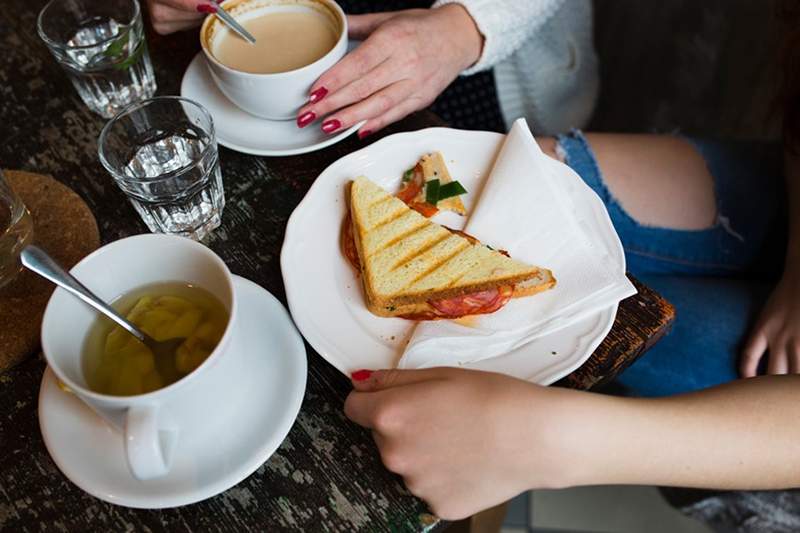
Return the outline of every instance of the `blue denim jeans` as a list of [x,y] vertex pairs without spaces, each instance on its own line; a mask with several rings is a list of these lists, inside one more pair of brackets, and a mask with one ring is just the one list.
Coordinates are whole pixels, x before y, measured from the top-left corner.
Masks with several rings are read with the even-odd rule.
[[678,230],[642,225],[629,216],[604,184],[603,177],[590,146],[580,131],[558,136],[558,143],[564,159],[603,200],[625,250],[628,271],[659,292],[676,307],[676,319],[671,332],[621,375],[618,381],[632,394],[642,396],[663,396],[700,389],[737,379],[738,357],[749,328],[781,272],[786,239],[786,205],[780,146],[776,144],[734,143],[687,138],[704,159],[714,181],[718,216],[711,228],[700,230]]

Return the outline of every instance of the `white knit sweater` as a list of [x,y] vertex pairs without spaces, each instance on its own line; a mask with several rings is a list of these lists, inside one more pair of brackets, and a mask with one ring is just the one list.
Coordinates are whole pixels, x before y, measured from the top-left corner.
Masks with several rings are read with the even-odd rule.
[[500,105],[508,128],[516,118],[525,117],[532,130],[538,134],[553,134],[584,126],[592,113],[599,89],[596,57],[593,45],[591,0],[436,0],[434,7],[452,3],[459,3],[468,10],[485,39],[482,55],[478,62],[462,74],[467,75],[493,67]]

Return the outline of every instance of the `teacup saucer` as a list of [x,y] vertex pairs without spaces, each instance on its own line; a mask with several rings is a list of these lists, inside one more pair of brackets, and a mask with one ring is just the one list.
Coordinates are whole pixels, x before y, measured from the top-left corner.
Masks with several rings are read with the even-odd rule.
[[236,151],[260,156],[285,156],[315,151],[340,141],[358,129],[361,123],[339,133],[330,135],[322,132],[318,124],[299,129],[294,120],[278,121],[259,118],[244,111],[231,102],[218,88],[211,77],[201,51],[196,55],[185,72],[181,86],[181,96],[194,100],[207,108],[214,120],[219,144]]
[[51,370],[45,370],[39,397],[39,420],[46,447],[59,469],[80,488],[98,498],[119,505],[140,508],[166,508],[190,504],[219,494],[246,478],[268,459],[283,441],[296,419],[305,391],[307,371],[305,347],[286,310],[269,292],[244,278],[233,276],[238,299],[239,330],[232,341],[231,352],[242,359],[251,380],[240,383],[247,403],[229,410],[232,415],[207,438],[190,442],[178,441],[171,470],[166,477],[141,482],[132,476],[126,463],[122,436],[75,396],[60,389]]

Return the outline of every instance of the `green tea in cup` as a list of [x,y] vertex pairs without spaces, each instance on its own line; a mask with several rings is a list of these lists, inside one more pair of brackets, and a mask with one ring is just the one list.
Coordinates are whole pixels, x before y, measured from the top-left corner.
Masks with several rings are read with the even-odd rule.
[[229,318],[223,304],[209,292],[199,287],[177,282],[152,284],[132,291],[115,300],[111,305],[146,333],[158,341],[181,337],[186,339],[178,348],[173,356],[156,358],[146,346],[125,330],[105,317],[99,317],[92,326],[84,344],[82,367],[88,388],[99,393],[120,396],[143,394],[166,387],[192,372],[209,356],[221,339]]

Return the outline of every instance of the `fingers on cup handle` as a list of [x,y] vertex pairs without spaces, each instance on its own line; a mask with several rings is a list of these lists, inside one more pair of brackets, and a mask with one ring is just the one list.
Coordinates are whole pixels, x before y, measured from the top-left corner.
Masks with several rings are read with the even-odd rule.
[[363,76],[356,79],[347,85],[328,95],[327,86],[322,87],[311,94],[324,93],[325,97],[317,97],[314,103],[301,109],[299,117],[310,111],[317,116],[325,116],[347,106],[361,102],[390,86],[396,81],[397,77],[393,67],[387,63],[383,63]]
[[419,109],[413,102],[407,100],[402,104],[393,108],[379,116],[366,121],[359,131],[359,137],[362,139],[404,118],[415,111]]
[[[335,65],[320,76],[312,86],[309,92],[309,100],[311,95],[318,92],[321,88],[325,88],[325,94],[331,95],[369,72],[383,62],[389,52],[371,43],[366,42],[355,50],[346,55]],[[316,101],[325,100],[322,98],[317,98]],[[304,108],[301,113],[308,109]]]
[[339,111],[332,115],[323,122],[323,131],[330,134],[337,130],[330,130],[324,126],[336,120],[337,129],[347,128],[362,121],[368,121],[361,127],[361,131],[375,132],[383,127],[404,117],[412,112],[417,108],[414,99],[408,97],[408,89],[403,82],[398,82],[376,93],[364,100]]

